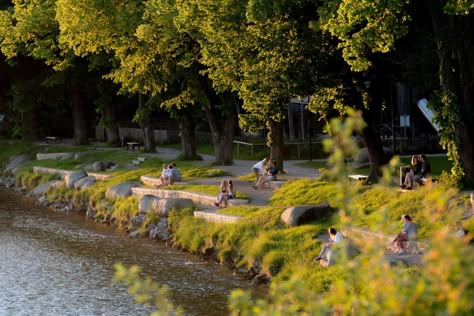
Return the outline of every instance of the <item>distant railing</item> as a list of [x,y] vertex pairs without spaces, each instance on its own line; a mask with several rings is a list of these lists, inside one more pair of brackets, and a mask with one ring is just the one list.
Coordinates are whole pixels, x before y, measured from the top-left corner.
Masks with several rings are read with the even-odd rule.
[[264,143],[251,143],[240,141],[235,141],[234,139],[233,143],[236,144],[237,144],[237,157],[240,158],[240,145],[250,146],[251,158],[255,157],[254,156],[254,146],[266,146],[266,144]]
[[[319,142],[288,142],[284,143],[285,147],[290,146],[296,146],[297,150],[297,159],[301,159],[303,149],[307,146],[309,146],[311,151],[312,151],[312,145],[316,145],[322,147],[322,142],[317,141]],[[240,147],[241,145],[250,147],[250,154],[251,158],[254,158],[255,152],[255,146],[267,146],[267,144],[265,143],[252,143],[240,141],[235,141],[234,139],[233,143],[237,145],[237,158],[240,158]],[[309,159],[311,160],[312,156],[310,152]]]

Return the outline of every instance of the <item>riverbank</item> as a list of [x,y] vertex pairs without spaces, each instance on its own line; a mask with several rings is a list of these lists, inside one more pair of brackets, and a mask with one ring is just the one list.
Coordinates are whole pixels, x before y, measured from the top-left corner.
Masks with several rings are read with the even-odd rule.
[[2,286],[0,293],[0,315],[98,315],[111,316],[134,315],[149,315],[153,308],[135,304],[125,285],[113,282],[114,274],[114,265],[119,262],[126,266],[139,265],[142,269],[143,275],[151,276],[155,281],[170,287],[169,298],[175,305],[180,305],[188,315],[223,315],[227,313],[228,297],[233,289],[242,288],[253,292],[254,288],[243,278],[232,274],[224,267],[212,263],[204,262],[195,256],[169,247],[146,238],[133,239],[111,226],[85,220],[79,213],[55,212],[48,208],[39,206],[34,199],[0,186],[0,263],[2,268],[0,272],[0,282]]
[[[168,244],[206,258],[211,258],[234,269],[236,273],[246,274],[256,282],[277,282],[299,276],[311,291],[318,293],[326,291],[331,282],[345,276],[344,267],[336,266],[325,269],[314,263],[313,259],[319,252],[321,241],[312,237],[326,231],[328,226],[341,227],[346,224],[349,215],[351,224],[369,228],[394,235],[400,228],[398,222],[400,215],[410,212],[421,226],[420,238],[430,238],[433,214],[445,214],[448,208],[453,214],[466,200],[455,192],[439,188],[424,188],[406,194],[388,186],[364,186],[352,183],[342,184],[336,182],[316,181],[317,172],[289,163],[285,164],[289,171],[284,185],[278,189],[255,190],[251,188],[253,177],[250,170],[253,163],[248,161],[228,167],[211,167],[206,159],[199,162],[178,162],[184,176],[201,185],[200,190],[210,190],[217,193],[217,184],[222,180],[231,177],[236,180],[238,190],[249,198],[252,203],[228,208],[219,212],[243,218],[239,222],[231,224],[208,223],[193,216],[194,208],[171,213],[165,225],[170,234]],[[112,223],[127,231],[133,218],[137,213],[139,200],[133,196],[116,199],[112,202],[104,202],[107,188],[124,181],[138,181],[142,175],[159,175],[162,161],[169,162],[177,157],[167,152],[167,156],[158,157],[163,150],[159,149],[159,154],[151,156],[141,165],[109,173],[115,175],[112,179],[95,183],[93,187],[82,190],[59,188],[52,190],[50,202],[66,201],[86,212],[88,207],[94,208],[96,220]],[[282,224],[281,215],[288,207],[300,205],[316,205],[327,202],[334,209],[346,211],[343,218],[338,211],[332,216],[326,216],[299,226],[289,227]],[[32,187],[52,178],[31,174],[31,162],[17,177],[19,186]],[[71,170],[78,161],[71,159],[62,161],[55,161],[51,164],[69,164]],[[149,215],[143,223],[157,223],[161,220]],[[447,200],[440,205],[436,198],[441,194]],[[97,159],[106,157],[99,152],[92,155]]]

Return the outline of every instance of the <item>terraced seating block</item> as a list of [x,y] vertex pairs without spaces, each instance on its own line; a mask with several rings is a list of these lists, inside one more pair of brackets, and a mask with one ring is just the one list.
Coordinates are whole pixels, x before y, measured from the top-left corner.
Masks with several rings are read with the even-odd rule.
[[[146,176],[141,176],[140,181],[144,184],[153,186],[161,184],[161,180],[160,179],[156,177]],[[175,185],[182,185],[186,184],[186,182],[174,182]]]
[[277,181],[272,181],[266,182],[263,186],[267,188],[276,189],[280,188],[285,182],[286,181],[282,181],[276,180]]
[[96,178],[97,181],[105,180],[110,178],[113,176],[111,175],[105,174],[101,174],[97,173],[87,172],[88,177],[89,176],[92,176]]
[[[216,196],[207,195],[202,193],[190,192],[175,190],[168,190],[148,188],[140,187],[132,188],[133,194],[137,196],[149,195],[153,195],[162,198],[187,198],[193,200],[194,204],[213,206],[216,200]],[[229,206],[248,204],[248,200],[238,199],[232,199],[228,201]]]
[[195,211],[194,213],[194,217],[198,218],[202,218],[208,222],[219,223],[234,223],[242,219],[243,218],[239,216],[222,214],[209,212],[199,211]]

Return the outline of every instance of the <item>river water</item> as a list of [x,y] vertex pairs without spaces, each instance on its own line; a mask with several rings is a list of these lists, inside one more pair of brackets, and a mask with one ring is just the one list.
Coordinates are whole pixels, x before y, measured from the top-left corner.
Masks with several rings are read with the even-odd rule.
[[196,257],[167,247],[161,243],[146,239],[132,239],[112,227],[85,220],[81,215],[56,212],[48,208],[37,206],[35,199],[21,196],[0,186],[0,315],[149,315],[150,307],[136,305],[124,285],[113,281],[113,265],[119,261],[127,266],[134,264],[141,266],[144,274],[150,275],[162,284],[167,284],[171,289],[171,299],[175,305],[182,306],[188,315],[227,315],[227,297],[233,288],[249,288],[248,282],[219,265],[200,261]]

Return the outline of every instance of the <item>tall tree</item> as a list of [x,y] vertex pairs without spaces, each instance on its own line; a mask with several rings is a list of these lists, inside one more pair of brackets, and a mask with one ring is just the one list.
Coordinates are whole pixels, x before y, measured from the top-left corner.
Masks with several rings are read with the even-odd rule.
[[[14,0],[12,9],[0,11],[0,48],[3,54],[9,59],[14,59],[18,56],[29,56],[35,59],[40,60],[63,76],[63,80],[59,80],[56,73],[53,80],[49,80],[49,84],[54,83],[65,83],[65,97],[72,110],[74,125],[74,139],[76,144],[84,144],[88,142],[85,112],[80,87],[85,78],[81,76],[80,67],[74,70],[72,68],[76,61],[70,50],[62,50],[59,46],[58,39],[59,27],[55,18],[56,6],[54,0],[23,2],[25,1]],[[79,61],[80,66],[84,65]]]
[[201,45],[202,53],[202,61],[208,68],[209,77],[218,91],[235,91],[243,101],[243,107],[247,115],[240,115],[241,127],[249,126],[255,129],[255,124],[260,124],[261,129],[265,126],[270,132],[268,142],[271,148],[271,154],[281,168],[283,163],[283,134],[282,123],[291,97],[305,95],[309,92],[315,68],[310,57],[316,50],[314,43],[320,43],[318,36],[304,25],[309,17],[307,7],[312,5],[308,2],[291,2],[279,1],[272,4],[258,1],[224,1],[208,0],[204,1],[188,0],[179,3],[178,8],[179,15],[176,19],[180,27],[195,35]]
[[[470,0],[465,1],[445,0],[428,0],[421,2],[399,0],[388,2],[376,2],[365,0],[329,0],[320,11],[322,18],[322,27],[338,38],[344,58],[354,71],[368,71],[373,65],[373,56],[377,53],[384,53],[395,49],[397,42],[410,31],[409,25],[419,21],[410,22],[414,18],[421,19],[421,23],[431,23],[436,42],[439,61],[439,88],[438,97],[429,102],[435,111],[435,120],[442,128],[440,133],[442,146],[448,150],[449,157],[454,161],[453,174],[471,184],[474,183],[474,131],[470,127],[474,122],[474,108],[472,72],[474,68],[472,33],[474,28],[473,14],[474,2]],[[415,14],[416,9],[429,15],[430,20]]]

